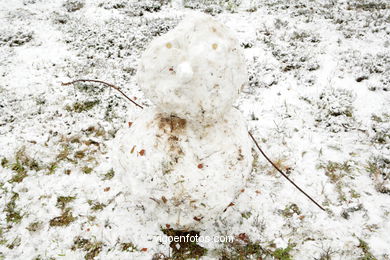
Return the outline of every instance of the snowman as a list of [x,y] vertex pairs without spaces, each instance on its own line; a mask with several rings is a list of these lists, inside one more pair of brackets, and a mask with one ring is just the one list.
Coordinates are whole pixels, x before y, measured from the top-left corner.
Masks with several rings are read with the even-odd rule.
[[184,19],[176,28],[153,40],[145,51],[140,61],[137,77],[139,85],[147,98],[153,102],[154,106],[144,109],[141,114],[130,127],[119,131],[115,140],[113,162],[115,173],[127,184],[133,201],[145,210],[145,217],[162,227],[169,227],[182,230],[198,230],[229,211],[225,209],[240,193],[244,187],[252,166],[251,144],[244,120],[239,111],[232,106],[247,78],[245,62],[239,44],[227,27],[205,14],[194,14]]

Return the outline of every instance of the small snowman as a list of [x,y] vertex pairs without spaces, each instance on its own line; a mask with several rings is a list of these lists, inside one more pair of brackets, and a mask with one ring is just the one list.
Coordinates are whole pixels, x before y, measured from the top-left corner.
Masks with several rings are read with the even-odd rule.
[[152,41],[142,56],[137,76],[139,85],[147,97],[154,103],[154,107],[144,109],[139,117],[131,126],[118,132],[113,158],[114,170],[124,183],[128,184],[132,199],[145,210],[145,217],[152,220],[160,226],[184,230],[198,230],[225,213],[227,206],[238,196],[245,185],[252,166],[251,144],[244,120],[240,113],[232,106],[247,78],[246,66],[239,44],[227,27],[205,14],[195,14],[186,18],[174,29]]

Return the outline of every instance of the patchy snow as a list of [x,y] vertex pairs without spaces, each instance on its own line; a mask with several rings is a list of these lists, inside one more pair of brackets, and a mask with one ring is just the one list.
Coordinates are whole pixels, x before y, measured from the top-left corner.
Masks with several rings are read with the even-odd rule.
[[[0,2],[0,161],[0,259],[81,259],[149,259],[158,254],[170,255],[169,244],[157,241],[163,234],[159,225],[133,198],[127,186],[112,169],[111,152],[117,131],[126,127],[143,113],[113,90],[100,85],[84,84],[63,87],[60,83],[79,78],[100,79],[115,84],[142,105],[151,106],[136,83],[136,74],[141,55],[150,41],[173,28],[186,14],[198,11],[209,13],[232,30],[243,48],[249,75],[248,81],[234,106],[244,115],[249,128],[267,153],[292,179],[326,208],[328,212],[322,212],[273,170],[265,160],[254,152],[253,170],[246,188],[226,213],[202,229],[201,236],[236,235],[241,249],[254,244],[262,247],[251,256],[277,257],[283,248],[292,259],[359,259],[390,259],[390,183],[390,95],[390,46],[389,5],[387,1],[290,1],[225,1],[177,1],[69,0],[63,1],[21,0]],[[204,259],[216,259],[224,255],[233,259],[240,254],[236,244],[208,243],[201,245],[209,249]]]

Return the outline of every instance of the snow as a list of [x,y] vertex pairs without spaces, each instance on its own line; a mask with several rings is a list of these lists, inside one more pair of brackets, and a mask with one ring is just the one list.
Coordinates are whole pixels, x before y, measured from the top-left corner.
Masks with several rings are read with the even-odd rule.
[[[289,253],[293,259],[319,259],[327,254],[333,259],[356,259],[372,255],[379,259],[389,259],[390,255],[389,144],[390,97],[388,93],[390,74],[388,5],[387,1],[313,1],[301,0],[288,3],[281,1],[231,1],[209,5],[194,1],[79,1],[85,4],[78,10],[68,11],[65,4],[72,1],[21,0],[0,2],[0,159],[4,162],[0,167],[0,259],[79,259],[97,253],[96,259],[150,259],[157,253],[170,254],[169,244],[157,242],[163,234],[151,208],[144,209],[130,192],[131,180],[123,182],[118,171],[111,179],[111,150],[117,145],[114,141],[120,129],[136,129],[144,113],[110,89],[94,84],[77,84],[73,86],[61,86],[61,82],[82,78],[99,79],[115,84],[144,107],[152,108],[154,101],[145,97],[137,82],[136,72],[142,55],[150,42],[174,28],[186,15],[199,11],[211,13],[216,20],[228,28],[244,49],[245,64],[248,68],[248,80],[234,105],[245,118],[246,124],[267,154],[284,169],[291,168],[289,176],[328,211],[322,212],[273,170],[261,155],[251,154],[255,158],[246,188],[222,216],[206,223],[201,229],[201,235],[207,236],[246,234],[251,241],[270,251],[294,245]],[[63,226],[50,226],[50,221],[66,211],[56,204],[60,196],[76,197],[65,205],[76,219]],[[208,254],[204,259],[217,259],[219,249],[234,250],[227,244],[207,242]],[[21,182],[12,182],[18,160],[27,174]],[[80,237],[97,246],[97,252],[76,243]],[[185,62],[180,69],[184,83],[192,76]],[[10,212],[20,213],[20,221],[9,221]],[[135,251],[123,250],[122,243],[134,243]],[[361,240],[367,243],[368,251],[362,248]],[[216,138],[215,143],[225,141]],[[134,125],[128,128],[129,120]],[[96,203],[104,204],[100,209]]]

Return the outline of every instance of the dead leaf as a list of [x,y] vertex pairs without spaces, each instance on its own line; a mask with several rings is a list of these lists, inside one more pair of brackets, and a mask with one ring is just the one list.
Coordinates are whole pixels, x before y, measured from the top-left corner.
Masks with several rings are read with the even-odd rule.
[[166,204],[167,200],[164,195],[163,197],[162,195],[161,200],[164,201],[162,202]]

